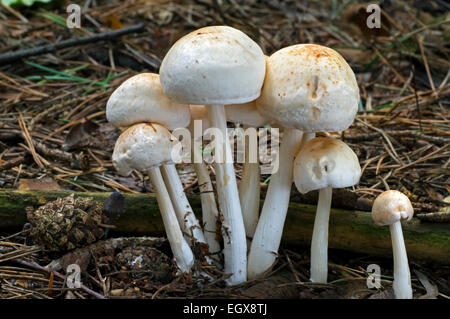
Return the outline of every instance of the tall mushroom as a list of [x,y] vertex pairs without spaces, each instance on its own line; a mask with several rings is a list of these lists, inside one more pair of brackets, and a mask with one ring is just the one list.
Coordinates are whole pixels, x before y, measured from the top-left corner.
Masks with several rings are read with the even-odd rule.
[[269,269],[276,259],[287,211],[292,183],[293,160],[300,147],[302,136],[301,131],[306,133],[303,139],[305,142],[313,137],[315,132],[325,132],[342,131],[349,127],[354,119],[358,108],[359,96],[359,91],[355,76],[350,67],[341,55],[332,49],[323,46],[312,44],[298,44],[281,49],[270,56],[267,60],[266,76],[260,97],[255,101],[260,113],[285,127],[281,143],[279,155],[280,168],[271,178],[269,186],[250,250],[248,265],[249,278],[254,278],[259,276]]
[[[252,238],[256,229],[259,216],[260,192],[260,170],[257,137],[253,142],[250,134],[245,142],[245,155],[241,183],[239,189],[239,195],[245,228],[247,237]],[[243,125],[243,129],[246,130],[250,127],[257,128],[269,124],[268,120],[260,114],[256,107],[255,101],[242,104],[234,104],[227,107],[226,112],[227,120],[234,123],[238,123]]]
[[254,100],[260,95],[265,73],[265,57],[260,47],[243,32],[228,26],[212,26],[199,29],[184,36],[173,45],[163,60],[160,69],[161,83],[165,94],[170,98],[181,103],[200,104],[207,105],[211,126],[220,130],[222,137],[220,142],[221,146],[223,159],[216,158],[214,164],[220,209],[223,216],[223,224],[225,271],[232,274],[228,280],[228,284],[233,285],[246,281],[246,242],[245,233],[231,151],[227,135],[227,129],[224,105],[243,103]]
[[119,173],[123,175],[128,175],[135,169],[148,174],[155,192],[168,239],[177,265],[182,272],[188,273],[193,265],[194,259],[192,251],[183,236],[169,195],[158,167],[163,164],[171,162],[171,152],[177,141],[164,126],[154,123],[142,123],[133,125],[123,132],[116,142],[112,158],[114,165]]
[[[112,94],[107,102],[106,113],[107,120],[114,125],[118,127],[124,127],[143,122],[152,123],[158,123],[165,126],[168,130],[185,127],[190,123],[190,110],[188,105],[183,104],[179,104],[169,100],[164,94],[162,90],[158,74],[150,73],[141,73],[130,78],[123,82]],[[186,237],[191,241],[192,238],[199,242],[206,242],[199,223],[195,216],[186,196],[183,190],[183,186],[173,163],[162,165],[161,168],[177,217]]]
[[395,190],[388,190],[379,195],[375,200],[372,207],[372,217],[376,225],[389,225],[392,239],[392,243],[394,263],[394,278],[393,287],[395,295],[397,299],[412,299],[412,291],[410,273],[405,245],[402,231],[401,220],[410,220],[413,216],[414,212],[409,198],[404,194]]
[[361,174],[361,170],[357,156],[344,142],[331,138],[317,137],[304,144],[295,159],[294,166],[294,178],[295,184],[299,192],[303,194],[313,190],[319,190],[319,196],[311,243],[310,276],[312,282],[323,283],[327,283],[328,267],[328,232],[332,193],[332,188],[342,188],[352,186],[358,183]]
[[[215,198],[212,184],[208,168],[204,162],[201,155],[203,133],[205,129],[209,128],[209,121],[207,117],[207,111],[205,105],[190,105],[191,115],[191,122],[189,127],[192,137],[192,143],[191,147],[192,151],[191,157],[198,181],[198,185],[200,190],[200,195],[202,210],[202,219],[205,239],[209,247],[209,251],[212,255],[211,257],[217,261],[220,260],[216,254],[221,250],[217,232],[218,210]],[[198,132],[195,132],[196,128],[195,126],[196,121],[200,121],[201,127]],[[202,136],[200,140],[194,138],[199,135]]]
[[[253,142],[250,135],[249,140],[245,142],[245,155],[243,169],[243,175],[239,189],[239,196],[245,229],[247,237],[252,238],[255,231],[259,215],[260,187],[260,171],[257,137]],[[232,122],[236,124],[242,124],[245,131],[250,127],[257,128],[269,124],[269,121],[260,114],[256,107],[255,100],[247,103],[228,105],[225,109],[226,117],[228,122]],[[193,120],[201,120],[203,130],[210,128],[209,120],[207,116],[207,108],[203,105],[191,105],[191,122],[190,129],[192,133],[194,129],[193,124]]]

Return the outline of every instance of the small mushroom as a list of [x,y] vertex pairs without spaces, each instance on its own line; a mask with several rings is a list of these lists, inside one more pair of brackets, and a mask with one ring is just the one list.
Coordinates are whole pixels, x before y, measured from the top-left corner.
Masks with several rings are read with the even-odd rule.
[[361,170],[357,156],[345,143],[337,139],[318,137],[311,140],[304,145],[296,157],[294,164],[294,178],[295,184],[299,192],[303,194],[313,190],[319,190],[319,195],[311,245],[311,260],[310,277],[312,282],[323,283],[327,283],[328,267],[328,234],[329,222],[332,194],[332,188],[340,188],[352,186],[358,183],[361,174]]
[[225,272],[233,274],[227,280],[228,284],[233,285],[245,282],[247,277],[247,253],[245,232],[230,145],[227,136],[227,129],[224,105],[249,102],[255,99],[260,95],[265,73],[265,57],[259,45],[242,32],[231,27],[225,26],[212,26],[199,29],[184,36],[173,45],[163,59],[160,70],[161,83],[165,94],[171,99],[180,103],[198,104],[207,106],[211,126],[220,130],[222,137],[220,145],[222,150],[223,160],[216,159],[213,165],[215,170],[219,204],[220,209],[223,215],[223,223]]
[[171,152],[177,141],[164,126],[154,123],[142,123],[133,125],[123,132],[116,142],[112,158],[113,163],[120,175],[129,175],[135,169],[142,172],[147,173],[154,189],[169,242],[177,265],[182,272],[189,273],[194,262],[193,253],[183,235],[180,228],[171,200],[158,166],[171,162]]
[[[106,114],[108,121],[114,125],[119,127],[132,125],[138,123],[146,122],[151,123],[158,123],[170,130],[187,126],[190,121],[190,110],[188,105],[176,103],[170,100],[165,96],[161,87],[160,78],[158,74],[152,73],[141,73],[128,79],[117,88],[110,97],[107,103]],[[201,243],[205,243],[205,238],[199,223],[183,190],[183,186],[173,163],[169,163],[161,166],[161,170],[179,222],[188,241],[192,244],[192,239]]]
[[372,207],[372,217],[376,225],[389,225],[392,241],[394,264],[394,278],[393,287],[395,295],[397,299],[412,299],[413,295],[412,290],[410,272],[408,264],[408,260],[402,231],[401,220],[410,220],[414,213],[412,205],[408,197],[404,194],[395,190],[388,190],[379,195],[375,200]]
[[127,127],[137,123],[147,122],[163,124],[167,129],[171,130],[189,125],[190,119],[190,111],[189,106],[173,102],[164,95],[161,87],[159,75],[154,73],[142,73],[131,77],[126,80],[113,92],[108,100],[106,108],[106,119],[113,125],[117,127]]

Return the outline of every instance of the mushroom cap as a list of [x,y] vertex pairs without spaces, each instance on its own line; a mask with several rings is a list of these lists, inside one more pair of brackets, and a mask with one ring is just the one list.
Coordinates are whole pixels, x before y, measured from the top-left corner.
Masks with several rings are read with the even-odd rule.
[[409,220],[413,217],[414,211],[411,203],[409,199],[406,195],[399,191],[395,190],[388,190],[379,195],[375,200],[372,207],[372,217],[375,223],[376,224],[381,226],[384,225],[390,225],[401,220]]
[[361,170],[357,156],[350,147],[340,140],[326,137],[317,137],[307,142],[301,149],[297,155],[294,162],[294,179],[296,187],[300,193],[306,193],[313,190],[321,189],[326,187],[339,188],[352,186],[358,183],[361,175]]
[[236,104],[228,105],[225,109],[227,120],[234,123],[239,123],[250,126],[255,127],[260,127],[274,122],[267,118],[263,117],[256,107],[256,103],[257,102],[253,101],[245,103],[241,104]]
[[173,148],[178,142],[176,138],[163,126],[155,123],[139,123],[130,127],[121,134],[116,142],[112,157],[113,164],[120,175],[129,175],[133,169],[140,171],[145,172],[154,167],[173,162],[171,154]]
[[267,62],[266,76],[261,94],[256,103],[260,113],[278,122],[285,127],[298,129],[307,132],[323,132],[342,131],[348,128],[354,120],[358,109],[359,97],[359,90],[354,73],[343,57],[333,49],[314,44],[298,44],[281,49],[270,56]]
[[265,74],[265,57],[260,47],[254,41],[241,31],[227,26],[211,26],[196,30],[179,39],[170,49],[162,61],[160,72],[162,88],[169,98],[182,103],[211,105],[212,104],[223,104],[244,103],[256,99],[260,94]]
[[164,95],[159,78],[159,74],[149,73],[141,73],[128,79],[119,86],[112,94],[107,102],[106,113],[107,120],[115,126],[122,127],[132,125],[136,123],[144,122],[159,123],[171,130],[182,127],[186,127],[190,121],[190,113],[188,105],[176,103],[170,100]]

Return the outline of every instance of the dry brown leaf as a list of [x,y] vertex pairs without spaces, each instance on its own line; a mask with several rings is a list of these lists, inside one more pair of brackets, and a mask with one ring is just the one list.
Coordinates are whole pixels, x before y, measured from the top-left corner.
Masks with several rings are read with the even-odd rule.
[[124,26],[116,15],[112,14],[110,14],[105,18],[103,22],[110,28],[114,30],[118,29],[122,29]]
[[99,125],[87,119],[85,119],[80,123],[72,126],[67,135],[62,146],[63,150],[70,150],[76,148],[81,148],[89,145],[92,139],[91,134],[98,129]]
[[439,292],[437,286],[431,283],[428,279],[426,275],[417,270],[414,270],[414,271],[418,278],[421,283],[426,290],[427,294],[422,296],[418,298],[421,299],[436,299],[439,294]]
[[356,64],[366,65],[367,64],[374,58],[375,53],[369,50],[364,50],[348,48],[338,48],[337,50],[349,63]]

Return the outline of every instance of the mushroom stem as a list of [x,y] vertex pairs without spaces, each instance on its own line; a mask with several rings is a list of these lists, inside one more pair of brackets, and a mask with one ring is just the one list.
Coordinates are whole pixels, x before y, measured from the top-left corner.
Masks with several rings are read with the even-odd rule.
[[209,252],[212,254],[211,258],[218,261],[218,256],[214,255],[221,251],[220,244],[218,240],[217,229],[218,211],[214,195],[214,192],[208,169],[203,161],[202,163],[194,163],[194,167],[198,180],[202,209],[202,219],[204,231],[204,235],[209,248]]
[[[201,150],[202,144],[202,140],[195,139],[196,134],[193,124],[189,128],[192,136],[191,147],[191,157],[196,175],[197,175],[199,189],[202,209],[202,223],[204,236],[212,259],[218,264],[220,260],[218,253],[221,251],[219,240],[220,234],[217,233],[218,211],[213,188],[208,168],[207,167],[203,160]],[[201,134],[202,130],[198,133]]]
[[303,133],[296,129],[285,129],[283,139],[280,147],[278,171],[272,175],[261,213],[252,242],[249,255],[248,268],[248,275],[249,279],[254,279],[261,275],[271,267],[276,259],[289,203],[291,189],[293,181],[293,167],[294,157],[297,153],[301,143]]
[[326,187],[319,190],[319,195],[311,243],[310,272],[310,281],[318,283],[327,283],[328,267],[328,246],[329,220],[332,196],[332,187]]
[[206,241],[199,222],[194,213],[184,191],[183,186],[174,164],[161,165],[161,171],[175,211],[177,218],[182,230],[187,238],[192,247],[194,241],[206,243]]
[[222,230],[224,241],[224,271],[232,274],[226,282],[230,285],[235,285],[245,282],[247,278],[247,249],[245,232],[234,168],[232,160],[232,155],[227,133],[225,110],[223,105],[212,105],[208,107],[208,114],[211,126],[220,130],[222,134],[222,146],[223,160],[218,162],[216,157],[213,165],[216,173],[216,182],[220,209],[223,216]]
[[408,260],[405,246],[404,241],[401,223],[402,222],[398,221],[389,226],[391,234],[392,240],[393,251],[394,265],[394,277],[393,288],[395,293],[396,299],[412,299],[412,292],[410,272],[408,264]]
[[[250,162],[250,154],[249,156],[250,148],[250,139],[245,141],[245,161],[243,167],[242,180],[239,189],[239,197],[243,214],[243,218],[246,235],[248,238],[252,238],[255,232],[257,226],[259,215],[260,189],[260,169],[258,157],[258,148],[257,151],[257,162],[255,163]],[[244,125],[242,129],[246,130],[247,126]]]
[[158,204],[160,208],[161,214],[168,239],[172,251],[177,265],[180,270],[185,273],[189,273],[194,262],[194,257],[192,251],[184,238],[177,219],[175,213],[170,197],[165,185],[159,168],[155,167],[149,170],[148,173],[149,178],[155,192]]

